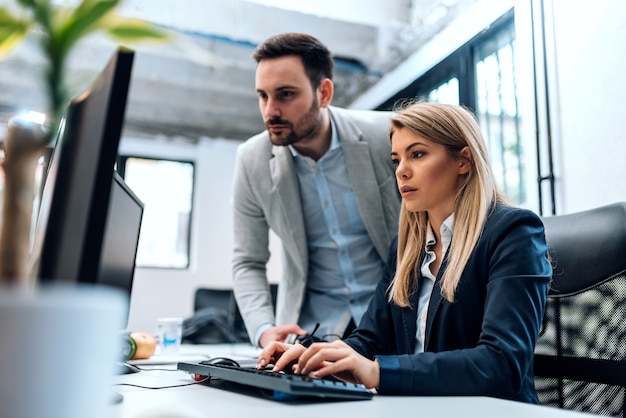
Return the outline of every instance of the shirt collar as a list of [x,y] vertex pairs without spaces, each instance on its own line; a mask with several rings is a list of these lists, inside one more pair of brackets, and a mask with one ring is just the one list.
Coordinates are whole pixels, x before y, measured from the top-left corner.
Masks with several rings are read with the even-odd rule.
[[[450,216],[445,219],[440,228],[440,232],[442,239],[442,243],[444,248],[448,247],[451,241],[453,232],[454,224],[454,212]],[[426,237],[426,242],[425,247],[427,251],[428,248],[436,243],[435,237],[431,227],[430,222],[427,224]]]

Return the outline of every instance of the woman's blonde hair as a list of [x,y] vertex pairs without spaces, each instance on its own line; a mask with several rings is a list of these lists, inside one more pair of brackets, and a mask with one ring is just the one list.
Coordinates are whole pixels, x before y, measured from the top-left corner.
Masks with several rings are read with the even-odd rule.
[[[448,253],[448,263],[441,280],[442,295],[446,300],[453,302],[456,289],[465,266],[481,234],[488,214],[495,202],[506,202],[506,198],[498,191],[489,163],[486,146],[477,121],[471,112],[461,106],[433,103],[415,102],[407,105],[398,111],[391,120],[390,139],[398,129],[407,129],[420,136],[444,147],[451,157],[460,158],[459,153],[463,148],[467,147],[471,155],[470,169],[459,189],[455,198],[454,209],[454,234]],[[410,307],[409,297],[416,290],[418,281],[411,279],[417,276],[424,256],[427,225],[429,221],[426,212],[409,212],[403,203],[400,210],[396,274],[389,288],[389,300],[402,307]]]

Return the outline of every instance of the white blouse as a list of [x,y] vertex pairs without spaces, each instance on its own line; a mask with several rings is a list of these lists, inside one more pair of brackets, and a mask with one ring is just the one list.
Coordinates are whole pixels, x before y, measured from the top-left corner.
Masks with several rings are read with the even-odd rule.
[[[436,260],[436,255],[432,249],[436,242],[435,237],[430,224],[428,224],[425,248],[425,256],[421,268],[421,274],[422,280],[420,281],[418,290],[419,294],[417,313],[417,327],[415,353],[424,352],[425,333],[428,309],[430,299],[436,278],[432,273],[429,265]],[[441,224],[440,231],[442,242],[442,248],[441,253],[445,255],[452,239],[454,220],[454,214],[452,214]]]

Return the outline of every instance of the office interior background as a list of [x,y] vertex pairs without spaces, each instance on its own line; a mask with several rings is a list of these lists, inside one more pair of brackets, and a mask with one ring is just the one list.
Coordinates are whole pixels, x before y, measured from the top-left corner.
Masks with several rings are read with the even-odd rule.
[[[620,77],[626,64],[622,46],[626,35],[626,3],[621,0],[360,0],[301,2],[281,0],[186,0],[173,5],[169,0],[126,0],[119,9],[122,14],[146,19],[181,34],[179,42],[132,46],[137,52],[117,168],[146,205],[131,304],[128,329],[154,331],[157,317],[193,315],[193,297],[198,288],[230,288],[232,239],[231,190],[236,146],[263,128],[254,88],[254,62],[251,55],[255,45],[272,34],[293,31],[307,32],[322,40],[336,57],[335,105],[361,109],[390,109],[401,99],[411,98],[464,104],[474,109],[488,141],[491,159],[503,191],[518,204],[545,216],[577,212],[626,199],[626,114],[625,109],[626,85]],[[36,52],[35,39],[30,39],[0,64],[0,136],[5,135],[7,118],[18,110],[42,108],[41,88],[36,84],[43,62]],[[109,40],[95,36],[87,40],[72,55],[69,68],[77,93],[99,71],[117,46]],[[272,258],[268,265],[270,280],[277,283],[280,277],[279,240],[272,236]],[[189,45],[211,55],[212,65],[195,62]],[[0,0],[3,5],[15,0]]]

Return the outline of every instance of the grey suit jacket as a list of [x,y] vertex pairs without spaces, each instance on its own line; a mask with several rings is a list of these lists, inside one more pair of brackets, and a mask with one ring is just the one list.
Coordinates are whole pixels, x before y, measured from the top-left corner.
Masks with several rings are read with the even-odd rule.
[[[277,325],[297,323],[305,292],[308,267],[308,251],[296,169],[289,147],[272,145],[266,131],[253,137],[238,147],[235,172],[233,201],[234,222],[233,289],[242,316],[251,339],[260,325],[273,322]],[[391,112],[358,111],[329,107],[330,116],[337,129],[345,157],[348,175],[353,188],[361,217],[376,249],[383,260],[387,260],[389,246],[397,231],[400,200],[390,153],[389,129]],[[278,289],[275,317],[267,282],[266,265],[269,258],[269,228],[282,240],[282,275]]]

